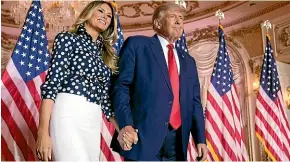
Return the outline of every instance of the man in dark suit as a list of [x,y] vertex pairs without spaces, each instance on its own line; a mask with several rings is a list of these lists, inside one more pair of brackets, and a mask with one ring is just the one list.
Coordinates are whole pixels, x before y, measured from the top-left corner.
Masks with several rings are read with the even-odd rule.
[[141,161],[145,160],[156,161],[156,160],[165,161],[186,160],[190,131],[197,145],[199,160],[205,160],[207,154],[207,150],[205,136],[205,125],[202,107],[200,99],[200,87],[195,60],[187,53],[176,48],[174,44],[177,39],[181,37],[183,30],[184,9],[173,3],[165,3],[154,10],[153,20],[153,29],[157,34],[152,37],[138,36],[129,37],[125,42],[120,52],[119,69],[119,73],[113,86],[112,97],[116,118],[120,128],[119,134],[114,137],[112,141],[112,146],[127,160],[134,160]]

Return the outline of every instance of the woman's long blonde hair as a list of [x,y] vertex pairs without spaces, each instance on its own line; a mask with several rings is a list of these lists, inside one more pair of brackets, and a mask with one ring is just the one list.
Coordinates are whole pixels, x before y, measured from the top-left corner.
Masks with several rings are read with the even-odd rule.
[[79,26],[80,25],[87,22],[91,17],[96,10],[103,4],[105,3],[109,5],[112,10],[112,17],[111,22],[107,29],[100,33],[99,38],[100,36],[103,42],[103,45],[101,49],[101,54],[103,58],[105,64],[111,69],[113,73],[116,73],[118,69],[116,65],[117,63],[118,57],[117,57],[115,49],[113,48],[113,44],[116,42],[117,38],[117,17],[116,12],[114,7],[110,2],[102,1],[92,1],[83,9],[81,13],[76,20],[75,24],[74,25],[74,31],[76,31]]

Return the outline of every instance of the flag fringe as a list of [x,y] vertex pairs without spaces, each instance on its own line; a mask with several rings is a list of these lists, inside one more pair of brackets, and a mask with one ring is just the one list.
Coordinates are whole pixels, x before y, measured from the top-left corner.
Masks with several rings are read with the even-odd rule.
[[271,159],[273,161],[277,161],[275,158],[266,146],[265,142],[261,136],[257,131],[256,134],[256,135],[260,142],[263,144],[264,148],[264,149],[267,154]]
[[214,161],[220,161],[213,148],[211,143],[207,140],[206,141],[207,145],[209,150],[212,155],[212,156],[214,159]]

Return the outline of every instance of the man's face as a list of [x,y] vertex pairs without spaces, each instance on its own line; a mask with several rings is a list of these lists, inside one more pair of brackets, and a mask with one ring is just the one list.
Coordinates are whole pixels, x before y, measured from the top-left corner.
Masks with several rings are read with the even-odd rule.
[[184,17],[180,10],[178,9],[171,9],[164,12],[164,16],[161,21],[161,26],[160,33],[165,37],[170,40],[174,40],[174,41],[181,37],[183,31],[184,23],[183,25]]

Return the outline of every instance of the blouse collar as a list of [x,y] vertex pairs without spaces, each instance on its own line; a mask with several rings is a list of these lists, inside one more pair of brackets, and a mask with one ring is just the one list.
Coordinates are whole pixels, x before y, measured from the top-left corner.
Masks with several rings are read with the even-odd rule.
[[[77,32],[79,34],[84,35],[84,36],[92,41],[93,41],[92,37],[87,31],[85,27],[85,24],[83,23],[79,25]],[[101,37],[99,35],[95,41],[94,41],[96,45],[99,49],[102,47],[103,42]]]

